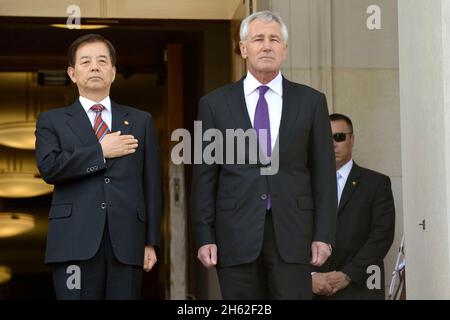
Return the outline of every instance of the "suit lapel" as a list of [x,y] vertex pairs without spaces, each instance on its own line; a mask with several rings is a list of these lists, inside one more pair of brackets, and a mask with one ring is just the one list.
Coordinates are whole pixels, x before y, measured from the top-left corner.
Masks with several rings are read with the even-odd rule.
[[98,142],[93,130],[91,123],[86,113],[78,99],[77,99],[75,103],[68,109],[67,113],[70,117],[67,123],[72,130],[78,137],[82,143],[86,146],[92,145]]
[[295,92],[292,86],[292,84],[283,77],[283,92],[282,113],[278,137],[276,143],[279,144],[280,152],[284,145],[286,147],[291,131],[295,126],[296,121],[300,110],[299,103],[296,99]]
[[112,127],[111,132],[121,131],[121,135],[126,135],[130,133],[133,126],[133,122],[132,121],[128,119],[128,112],[125,108],[118,104],[112,101],[111,100],[112,116]]
[[[131,120],[128,119],[128,111],[120,105],[112,101],[111,100],[112,122],[112,127],[111,132],[121,131],[121,135],[128,135],[131,131],[134,124]],[[120,158],[113,158],[107,160],[107,167],[109,168]],[[138,143],[143,143],[143,141],[142,141]]]
[[252,128],[251,120],[250,119],[246,105],[244,93],[243,83],[244,77],[241,80],[231,85],[226,96],[228,107],[231,115],[236,124],[236,128],[241,128],[245,131]]
[[358,186],[361,174],[361,171],[359,166],[357,166],[355,162],[354,162],[351,170],[344,187],[339,205],[339,213],[342,213],[341,212]]

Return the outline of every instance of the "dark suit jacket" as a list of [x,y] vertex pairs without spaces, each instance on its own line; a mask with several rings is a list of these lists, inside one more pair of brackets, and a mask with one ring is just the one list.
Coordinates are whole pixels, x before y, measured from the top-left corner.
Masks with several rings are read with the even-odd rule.
[[[330,299],[384,299],[385,295],[384,283],[384,269],[383,260],[391,246],[394,237],[395,225],[395,212],[394,201],[389,177],[379,173],[360,167],[354,163],[343,191],[339,207],[336,235],[336,244],[332,254],[321,271],[325,272],[334,270],[341,271],[348,275],[352,280],[348,287],[334,295]],[[366,284],[368,278],[374,272],[366,269],[372,265],[380,266],[381,273],[381,289],[369,290]]]
[[36,158],[38,169],[46,182],[55,186],[49,217],[46,257],[46,263],[87,260],[94,256],[101,242],[106,219],[114,252],[119,261],[126,264],[142,266],[143,262],[145,245],[159,245],[161,208],[160,167],[160,156],[152,118],[148,113],[112,102],[112,132],[120,130],[122,134],[131,134],[135,136],[139,145],[135,153],[124,157],[104,160],[101,146],[96,137],[86,112],[77,99],[73,105],[39,114],[36,130]]
[[[218,266],[228,266],[250,263],[258,257],[262,247],[266,210],[267,192],[271,194],[273,221],[277,245],[282,258],[289,263],[310,263],[311,242],[315,240],[333,244],[336,219],[336,187],[335,164],[328,113],[325,96],[312,88],[283,79],[283,99],[282,114],[277,145],[279,149],[279,172],[274,175],[261,175],[262,164],[249,164],[248,145],[245,156],[247,164],[203,164],[194,166],[193,183],[193,216],[194,230],[198,247],[207,244],[218,244]],[[218,89],[203,97],[199,103],[199,118],[202,122],[203,130],[211,128],[219,129],[225,138],[226,129],[240,129],[247,130],[252,128],[245,101],[243,86],[243,79],[237,82]]]

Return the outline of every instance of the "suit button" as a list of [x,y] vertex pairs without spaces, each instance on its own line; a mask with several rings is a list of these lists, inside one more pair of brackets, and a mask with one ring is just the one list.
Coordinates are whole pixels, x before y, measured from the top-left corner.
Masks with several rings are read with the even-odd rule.
[[267,200],[267,194],[262,194],[261,196],[261,200]]
[[101,206],[102,209],[105,209],[107,205],[105,204],[107,203],[102,203]]
[[105,178],[104,180],[106,184],[110,183],[110,179],[109,178]]

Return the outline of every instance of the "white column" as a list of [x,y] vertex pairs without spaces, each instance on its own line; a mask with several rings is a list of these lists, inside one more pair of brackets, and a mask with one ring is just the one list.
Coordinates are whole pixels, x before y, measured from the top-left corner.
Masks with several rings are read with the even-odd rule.
[[[355,133],[355,145],[353,151],[354,160],[361,166],[386,174],[390,177],[394,196],[396,213],[396,225],[394,242],[384,261],[385,269],[385,285],[388,290],[391,280],[391,274],[394,269],[403,233],[401,147],[398,50],[398,29],[397,6],[396,0],[332,0],[333,77],[333,90],[334,100],[333,111],[347,115],[352,119]],[[367,12],[371,6],[377,6],[380,11],[380,29],[372,29],[367,27],[367,21],[373,14]]]
[[[408,299],[450,299],[449,266],[449,221],[448,217],[450,205],[450,124],[449,108],[450,104],[450,3],[446,0],[398,0],[399,26],[400,86],[401,118],[404,220],[406,247],[406,286]],[[425,231],[419,224],[425,219]]]
[[327,97],[329,106],[333,106],[332,62],[331,17],[331,0],[271,0],[271,10],[280,14],[288,26],[289,34],[289,50],[288,57],[283,65],[282,70],[283,74],[290,80],[311,86],[325,93]]

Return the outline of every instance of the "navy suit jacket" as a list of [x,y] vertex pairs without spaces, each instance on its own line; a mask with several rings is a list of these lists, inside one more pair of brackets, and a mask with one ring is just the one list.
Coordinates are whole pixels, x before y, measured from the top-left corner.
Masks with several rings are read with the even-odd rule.
[[50,212],[45,261],[49,263],[86,260],[92,258],[98,250],[107,220],[113,249],[118,260],[125,264],[142,266],[143,262],[145,245],[159,246],[160,236],[161,198],[161,169],[159,149],[151,114],[112,102],[112,132],[120,130],[122,135],[131,134],[138,140],[138,147],[135,153],[123,157],[104,160],[101,146],[96,137],[86,112],[77,100],[72,106],[48,111],[39,114],[36,127],[36,162],[41,175],[46,182],[55,185]]

